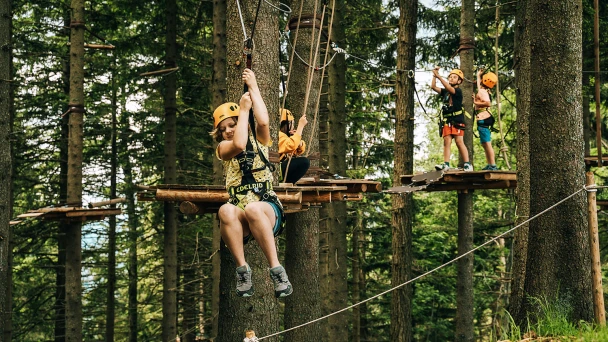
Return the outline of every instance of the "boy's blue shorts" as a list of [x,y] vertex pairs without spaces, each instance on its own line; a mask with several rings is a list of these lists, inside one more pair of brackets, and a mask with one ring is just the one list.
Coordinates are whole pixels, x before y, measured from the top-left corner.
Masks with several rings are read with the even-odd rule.
[[478,126],[477,127],[479,135],[480,143],[481,143],[491,142],[491,132],[489,128],[485,127],[480,127],[479,124],[483,125],[484,121],[485,120],[478,120],[477,122]]

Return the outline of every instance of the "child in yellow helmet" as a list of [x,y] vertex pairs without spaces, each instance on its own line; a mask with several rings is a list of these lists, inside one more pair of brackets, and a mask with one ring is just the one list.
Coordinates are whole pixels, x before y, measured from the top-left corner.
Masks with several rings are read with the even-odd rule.
[[[444,148],[443,153],[444,163],[435,165],[435,169],[440,170],[450,170],[451,145],[452,139],[454,139],[460,154],[464,162],[464,171],[473,171],[473,167],[469,161],[468,150],[464,143],[464,132],[465,126],[463,104],[462,106],[463,99],[462,90],[458,87],[464,81],[464,75],[462,71],[458,69],[453,69],[450,73],[447,81],[439,75],[439,67],[433,68],[433,76],[431,86],[433,90],[440,94],[443,102],[442,113],[443,123],[441,129],[441,133],[444,143]],[[444,88],[439,88],[436,84],[437,79],[441,82]]]
[[[228,103],[219,106],[214,112],[214,129],[211,133],[219,143],[216,150],[216,156],[223,162],[226,184],[230,197],[229,202],[220,207],[218,214],[222,239],[230,251],[237,265],[236,271],[237,283],[236,291],[239,296],[248,297],[253,295],[252,272],[244,257],[244,245],[251,239],[256,239],[270,265],[270,276],[274,283],[276,297],[284,297],[292,294],[292,287],[284,268],[279,262],[274,238],[281,232],[284,215],[283,208],[272,188],[272,175],[268,161],[268,148],[272,143],[269,128],[269,118],[267,108],[260,93],[254,72],[246,68],[242,74],[242,79],[248,87],[249,91],[242,95],[239,105]],[[256,122],[255,127],[256,139],[249,128],[249,112],[252,107]]]
[[477,85],[478,89],[477,94],[473,94],[473,99],[480,142],[484,150],[487,164],[482,170],[499,170],[495,162],[495,154],[491,142],[491,132],[490,128],[494,125],[494,119],[490,111],[491,101],[489,93],[489,89],[493,88],[497,81],[497,76],[491,72],[484,74],[484,70],[482,67],[477,74]]
[[[302,131],[308,122],[305,114],[301,116],[298,122],[298,126],[294,129],[295,118],[290,111],[286,109],[281,109],[281,119],[279,135],[279,150],[282,174],[286,183],[296,183],[306,173],[310,166],[310,162],[308,158],[302,156],[307,146],[302,138]],[[289,169],[286,168],[289,164]]]

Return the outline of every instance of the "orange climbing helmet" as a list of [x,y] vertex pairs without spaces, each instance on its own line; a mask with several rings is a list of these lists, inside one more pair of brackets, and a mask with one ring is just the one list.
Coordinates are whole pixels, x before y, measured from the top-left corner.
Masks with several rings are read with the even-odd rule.
[[221,105],[216,108],[213,114],[214,120],[214,128],[217,128],[220,123],[225,119],[232,117],[237,117],[239,114],[239,105],[233,102],[228,102]]
[[449,75],[454,74],[455,74],[460,77],[461,80],[464,80],[464,73],[459,69],[453,69],[450,73]]
[[281,122],[284,121],[294,121],[295,119],[291,112],[289,110],[285,109],[281,109]]
[[498,80],[498,79],[496,74],[492,72],[485,73],[482,77],[481,83],[487,87],[491,89],[492,88],[495,86]]

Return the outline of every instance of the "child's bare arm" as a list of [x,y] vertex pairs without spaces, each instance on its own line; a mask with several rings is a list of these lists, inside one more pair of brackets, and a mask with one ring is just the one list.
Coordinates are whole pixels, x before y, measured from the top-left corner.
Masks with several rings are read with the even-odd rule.
[[436,79],[439,77],[438,72],[439,68],[437,67],[436,66],[433,70],[433,76],[431,84],[431,89],[438,93],[441,93],[441,88],[437,87],[436,83]]
[[269,126],[269,117],[267,108],[259,90],[255,74],[251,69],[244,69],[242,76],[243,81],[247,84],[253,105],[253,110],[256,120],[256,132],[257,138],[262,144],[267,145],[271,140]]

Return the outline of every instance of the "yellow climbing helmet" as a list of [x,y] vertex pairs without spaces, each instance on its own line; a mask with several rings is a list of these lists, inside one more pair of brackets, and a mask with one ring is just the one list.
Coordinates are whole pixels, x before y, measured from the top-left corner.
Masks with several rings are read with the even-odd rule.
[[228,102],[221,105],[216,108],[213,114],[214,120],[214,128],[217,128],[220,123],[225,119],[231,117],[237,117],[239,114],[239,105],[233,102]]
[[281,122],[284,121],[294,121],[295,119],[291,112],[289,110],[285,109],[281,109]]
[[492,72],[485,73],[482,77],[481,83],[487,87],[489,88],[493,88],[496,84],[498,80],[497,76],[496,74]]
[[464,73],[459,69],[453,69],[450,73],[449,75],[454,74],[455,74],[460,77],[461,80],[464,80]]

